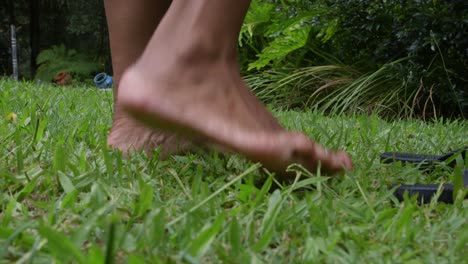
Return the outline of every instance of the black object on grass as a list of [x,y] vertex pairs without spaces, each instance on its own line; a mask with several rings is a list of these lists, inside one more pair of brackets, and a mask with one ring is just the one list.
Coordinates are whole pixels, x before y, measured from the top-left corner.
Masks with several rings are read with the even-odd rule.
[[[396,162],[400,162],[404,165],[408,163],[415,164],[421,164],[420,169],[431,169],[435,163],[443,162],[447,160],[457,154],[461,153],[463,159],[465,160],[466,154],[468,150],[468,146],[463,147],[465,148],[461,148],[445,154],[441,155],[416,154],[412,153],[388,152],[381,154],[380,158],[383,163],[388,164]],[[456,163],[454,159],[453,161],[448,164],[449,166],[454,167]]]
[[[383,163],[388,164],[396,162],[401,162],[402,165],[411,164],[420,164],[420,169],[427,170],[432,170],[436,163],[444,162],[455,155],[461,154],[464,161],[466,158],[466,153],[468,150],[468,146],[464,146],[466,147],[441,155],[414,154],[412,153],[388,152],[381,154],[380,158]],[[409,197],[417,195],[418,202],[423,203],[428,203],[431,201],[432,197],[436,195],[437,191],[441,188],[441,193],[437,200],[440,202],[449,203],[453,203],[453,191],[454,187],[453,184],[448,183],[441,186],[437,184],[429,184],[425,185],[421,184],[411,185],[393,185],[389,187],[392,189],[396,187],[394,194],[399,201],[404,201],[404,193],[408,193]],[[468,168],[463,169],[463,186],[468,189]],[[454,167],[457,161],[453,160],[447,165]],[[468,199],[468,194],[463,198]]]
[[[436,194],[440,186],[439,184],[430,184],[426,185],[420,184],[414,185],[394,185],[390,186],[390,190],[397,186],[394,192],[395,197],[400,201],[404,201],[404,193],[407,192],[410,197],[417,195],[417,199],[420,204],[429,203]],[[453,184],[444,184],[442,187],[440,196],[438,198],[438,202],[442,202],[452,204],[453,202],[453,191],[454,187]],[[465,188],[468,188],[468,169],[463,170],[463,184]],[[468,199],[468,193],[465,197],[465,199]]]

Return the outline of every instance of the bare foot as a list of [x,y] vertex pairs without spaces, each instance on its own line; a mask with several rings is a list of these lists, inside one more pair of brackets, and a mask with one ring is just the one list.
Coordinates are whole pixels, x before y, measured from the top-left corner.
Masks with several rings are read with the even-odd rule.
[[182,154],[193,150],[197,147],[191,141],[184,139],[174,134],[155,129],[150,128],[135,119],[122,111],[117,110],[114,116],[113,124],[107,139],[107,145],[111,148],[120,150],[126,156],[135,150],[137,152],[144,151],[149,155],[151,155],[156,148],[161,148],[159,158],[164,159],[173,154]]
[[[183,154],[194,151],[198,149],[205,149],[209,147],[203,140],[189,140],[172,132],[164,131],[160,129],[151,128],[140,122],[122,110],[117,101],[116,103],[113,124],[107,139],[107,145],[111,148],[120,150],[126,155],[134,151],[138,152],[144,151],[150,156],[156,148],[161,148],[160,158],[164,159],[171,155],[176,155]],[[258,104],[255,96],[246,86],[243,92],[243,97],[248,104],[255,116],[259,116],[259,122],[262,122],[265,127],[274,130],[281,130],[282,128],[274,117],[265,108]]]
[[244,155],[251,160],[260,162],[270,170],[282,172],[292,163],[298,163],[311,170],[315,170],[320,162],[324,170],[333,173],[352,168],[352,161],[345,152],[331,152],[309,139],[305,135],[286,131],[270,120],[265,120],[263,116],[258,114],[266,112],[262,104],[257,100],[251,100],[245,93],[248,89],[240,76],[237,64],[225,60],[193,61],[180,60],[168,61],[164,64],[148,67],[151,63],[142,59],[124,73],[120,85],[120,89],[117,100],[129,114],[153,127],[177,132],[186,137],[195,138],[202,138],[215,145]]

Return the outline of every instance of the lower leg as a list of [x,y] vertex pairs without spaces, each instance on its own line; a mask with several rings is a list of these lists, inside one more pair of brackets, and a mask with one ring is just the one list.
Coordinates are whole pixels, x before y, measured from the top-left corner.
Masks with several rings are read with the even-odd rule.
[[140,57],[151,37],[168,8],[170,3],[169,1],[161,0],[137,0],[130,2],[126,0],[106,0],[104,1],[110,41],[114,81],[115,85],[114,92],[114,109],[113,124],[108,139],[108,144],[125,152],[132,150],[144,150],[148,152],[157,145],[161,145],[167,149],[176,149],[177,141],[174,135],[170,135],[153,129],[148,128],[135,120],[123,111],[120,105],[116,100],[118,96],[120,79],[124,71]]
[[[113,71],[115,83],[118,84],[121,76],[127,67],[134,63],[143,52],[152,35],[169,6],[169,1],[153,0],[135,0],[130,3],[126,0],[104,0],[107,21],[109,33],[112,61]],[[117,85],[113,95],[116,97],[119,89]]]
[[230,78],[241,84],[235,85],[251,115],[257,117],[256,121],[263,126],[273,130],[280,130],[281,127],[275,118],[267,110],[240,78],[237,51],[237,42],[240,29],[251,0],[229,1],[225,0],[219,1],[187,1],[175,0],[148,44],[148,47],[137,63],[146,76],[156,76],[159,70],[166,71],[169,64],[178,64],[173,66],[177,75],[181,72],[177,69],[201,69],[201,72],[192,73],[201,76],[211,73],[205,71],[208,65],[219,64],[229,65]]
[[343,152],[336,153],[330,152],[301,134],[288,132],[280,128],[263,106],[250,92],[241,78],[237,61],[237,39],[243,18],[250,1],[208,0],[191,1],[175,0],[153,35],[146,49],[136,64],[127,70],[122,79],[118,99],[128,113],[152,126],[177,131],[186,136],[196,135],[207,139],[211,143],[240,153],[255,161],[260,161],[270,169],[282,171],[291,163],[299,163],[310,169],[315,169],[320,161],[323,169],[334,172],[353,167],[350,158]]

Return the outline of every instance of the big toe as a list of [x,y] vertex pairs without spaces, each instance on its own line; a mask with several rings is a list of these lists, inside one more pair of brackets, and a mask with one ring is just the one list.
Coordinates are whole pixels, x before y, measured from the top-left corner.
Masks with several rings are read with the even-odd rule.
[[291,154],[292,162],[298,163],[311,170],[316,170],[320,162],[321,170],[331,173],[338,173],[347,170],[351,170],[353,167],[353,163],[349,155],[343,151],[331,151],[319,144],[314,142],[303,134],[294,134],[294,142]]

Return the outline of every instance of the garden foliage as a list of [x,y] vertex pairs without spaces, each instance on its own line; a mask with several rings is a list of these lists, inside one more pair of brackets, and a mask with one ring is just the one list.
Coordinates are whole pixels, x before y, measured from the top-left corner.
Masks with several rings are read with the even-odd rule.
[[[10,24],[15,24],[18,48],[18,59],[20,78],[31,79],[35,78],[37,67],[31,63],[32,57],[36,58],[40,52],[62,44],[69,50],[74,50],[82,56],[91,57],[107,67],[108,72],[110,72],[110,55],[106,22],[104,8],[102,0],[81,0],[73,1],[57,0],[37,1],[15,0],[5,0],[5,8],[0,8],[0,75],[11,75]],[[36,43],[32,42],[32,35],[38,35]],[[33,53],[34,48],[38,50],[37,54]],[[38,21],[34,21],[33,17],[38,17]]]
[[[468,115],[468,79],[465,74],[468,67],[468,2],[464,0],[429,0],[407,1],[367,0],[253,0],[238,39],[241,69],[249,84],[261,99],[268,103],[284,108],[305,107],[320,108],[333,113],[356,112],[378,112],[387,116],[423,117],[454,116]],[[35,42],[42,51],[63,42],[67,49],[91,56],[104,65],[106,72],[111,72],[110,54],[103,2],[98,0],[86,1],[51,0],[41,2],[38,9],[40,41]],[[35,27],[31,27],[30,4],[35,1],[10,1],[10,8],[0,10],[0,44],[7,51],[9,46],[8,26],[13,20],[17,27],[20,73],[22,77],[29,77],[27,68],[32,67],[33,45],[29,38]],[[9,52],[0,51],[1,74],[11,74]],[[63,61],[49,59],[46,64],[48,69],[63,67]],[[43,64],[36,75],[44,75]],[[61,70],[67,70],[68,65]]]
[[[261,75],[266,71],[281,72],[285,76],[305,70],[299,68],[321,65],[334,65],[342,71],[347,67],[346,74],[338,72],[326,79],[329,86],[338,89],[361,86],[352,83],[371,76],[380,80],[367,79],[367,85],[371,85],[373,89],[364,89],[373,94],[377,93],[388,98],[392,97],[391,93],[398,93],[401,103],[390,105],[399,110],[404,105],[423,114],[459,114],[466,110],[468,103],[468,80],[466,76],[468,65],[468,3],[462,0],[448,1],[377,1],[373,0],[361,1],[340,0],[336,1],[321,0],[315,1],[262,1],[258,0],[253,2],[241,32],[239,42],[241,46],[247,46],[242,62],[245,68]],[[299,97],[290,101],[303,104],[311,100],[302,100],[326,83],[304,82],[315,87],[305,87],[299,84],[317,72],[306,71],[301,78],[297,78],[282,89],[275,88],[284,81],[281,76],[275,84],[266,87],[283,93],[291,89],[297,89],[289,95]],[[362,90],[344,93],[322,89],[325,94],[342,94],[341,100],[353,95],[357,102],[348,104],[349,111],[358,107],[372,109],[381,102],[386,104],[397,101],[373,100],[366,95],[359,99]],[[340,85],[329,85],[333,80]],[[316,94],[316,99],[320,102],[320,95]],[[367,105],[362,105],[362,101],[368,101]],[[280,101],[284,101],[284,93]]]
[[76,79],[83,77],[88,76],[92,73],[99,71],[103,69],[103,65],[92,60],[93,59],[72,49],[66,49],[64,45],[53,46],[49,49],[43,50],[39,55],[37,59],[38,64],[40,65],[37,71],[35,78],[44,81],[52,81],[60,72],[69,73]]

